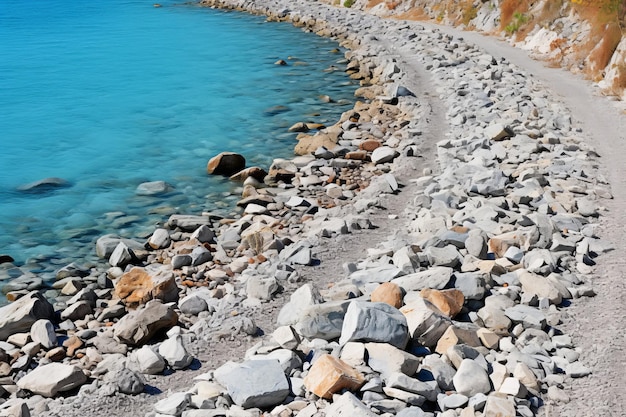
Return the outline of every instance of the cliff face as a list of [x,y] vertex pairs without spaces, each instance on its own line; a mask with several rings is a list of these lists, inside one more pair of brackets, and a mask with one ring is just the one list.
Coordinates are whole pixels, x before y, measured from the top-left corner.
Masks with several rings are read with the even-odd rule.
[[[350,6],[367,10],[373,14],[404,19],[431,19],[448,25],[461,26],[499,36],[503,36],[518,47],[528,50],[533,57],[547,61],[552,65],[565,67],[576,73],[581,73],[596,82],[606,93],[626,99],[626,2],[622,0],[390,0],[357,0]],[[343,6],[349,6],[353,0],[347,0]]]

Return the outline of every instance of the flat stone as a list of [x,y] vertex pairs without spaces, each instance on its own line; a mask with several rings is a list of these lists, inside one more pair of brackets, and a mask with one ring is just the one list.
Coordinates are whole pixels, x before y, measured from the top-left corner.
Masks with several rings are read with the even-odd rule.
[[410,376],[416,373],[420,362],[419,358],[410,353],[385,343],[366,343],[364,346],[367,353],[367,362],[368,366],[377,372],[385,376],[393,373],[400,372]]
[[339,342],[342,345],[350,341],[381,342],[388,343],[401,349],[405,347],[409,339],[408,328],[406,319],[400,311],[384,303],[370,303],[358,301],[353,301],[349,305],[344,318],[341,334]]
[[157,402],[154,406],[155,411],[160,414],[168,416],[180,416],[190,403],[191,394],[186,392],[176,392]]
[[80,386],[87,381],[87,377],[80,368],[75,366],[57,363],[50,363],[50,364],[39,366],[16,382],[18,387],[46,397],[53,397],[59,392],[68,391]]
[[444,289],[451,279],[454,272],[452,268],[446,267],[432,267],[427,270],[406,275],[391,280],[391,282],[396,284],[402,288],[405,292],[421,290],[425,288],[438,289]]
[[440,392],[438,385],[436,381],[421,381],[404,374],[405,373],[394,372],[385,377],[385,386],[392,388],[396,388],[423,396],[429,401],[436,401],[438,393]]
[[483,413],[484,417],[515,417],[516,415],[515,403],[512,397],[503,396],[502,394],[492,394],[487,397],[487,401],[484,408]]
[[217,382],[226,388],[234,403],[245,408],[260,407],[270,407],[282,403],[290,392],[289,383],[278,361],[274,360],[256,360],[244,362],[240,364],[229,362],[214,371],[214,376]]
[[541,330],[547,325],[546,318],[543,312],[536,308],[527,305],[519,304],[512,307],[508,308],[503,312],[509,319],[515,323],[522,323],[525,328],[529,328]]
[[365,380],[364,376],[342,360],[326,354],[320,357],[315,361],[304,379],[304,384],[307,389],[320,397],[328,399],[332,398],[333,394],[345,389],[351,391],[356,391],[364,384]]

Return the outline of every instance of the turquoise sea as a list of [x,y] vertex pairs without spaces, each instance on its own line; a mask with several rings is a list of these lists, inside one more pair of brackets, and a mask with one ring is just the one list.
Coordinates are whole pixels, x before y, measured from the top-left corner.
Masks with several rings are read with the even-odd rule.
[[[274,157],[291,157],[295,139],[286,129],[298,121],[332,123],[351,106],[356,85],[344,74],[337,43],[305,32],[286,23],[267,23],[263,17],[211,9],[165,0],[158,8],[146,0],[1,0],[0,9],[0,255],[9,255],[27,270],[47,274],[71,261],[82,262],[95,256],[95,239],[108,232],[131,238],[143,238],[173,213],[199,214],[203,211],[233,212],[238,185],[206,174],[207,160],[223,150],[244,154],[249,164],[268,168]],[[165,180],[175,188],[169,194],[155,197],[137,196],[135,191],[140,182]],[[28,192],[18,190],[21,185],[54,176],[68,182],[63,186]],[[328,94],[335,102],[326,104],[319,97]],[[288,62],[287,66],[274,65],[279,58]]]

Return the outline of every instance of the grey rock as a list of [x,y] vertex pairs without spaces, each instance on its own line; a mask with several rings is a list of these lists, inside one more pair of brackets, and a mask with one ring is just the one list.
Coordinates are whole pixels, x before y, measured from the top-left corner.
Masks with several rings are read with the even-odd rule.
[[129,369],[125,368],[116,373],[114,377],[116,385],[117,385],[119,392],[132,395],[136,395],[143,392],[145,384],[143,379],[141,376]]
[[193,360],[193,356],[188,353],[183,343],[182,337],[180,335],[176,335],[162,342],[159,348],[158,352],[172,369],[177,370],[184,369],[190,365]]
[[171,239],[168,230],[161,228],[157,228],[153,233],[148,240],[147,244],[150,248],[155,249],[163,249],[168,247],[171,243]]
[[372,303],[357,301],[353,301],[349,305],[345,315],[339,342],[342,345],[350,341],[385,342],[404,350],[409,338],[407,321],[403,314],[393,307],[385,303]]
[[171,260],[171,265],[173,269],[180,269],[186,266],[190,266],[192,263],[192,258],[190,255],[186,254],[181,254],[183,255],[175,255]]
[[74,321],[82,319],[93,312],[91,305],[88,301],[80,301],[73,304],[66,308],[61,314],[61,320],[70,320]]
[[402,389],[402,390],[418,394],[424,397],[429,401],[436,401],[437,396],[440,392],[436,381],[430,381],[424,382],[406,375],[403,373],[396,372],[389,375],[385,378],[385,385],[388,387]]
[[454,287],[462,292],[466,300],[483,300],[486,290],[486,284],[485,279],[481,275],[474,273],[457,273],[454,274]]
[[436,355],[429,355],[423,358],[422,369],[431,373],[441,390],[446,391],[453,391],[454,389],[453,378],[456,372],[456,371],[453,367]]
[[52,320],[54,316],[54,309],[44,296],[37,292],[32,292],[9,304],[0,308],[0,340],[4,341],[12,334],[24,332],[28,332],[31,327],[37,320],[42,319]]
[[399,372],[408,375],[414,375],[418,368],[420,362],[419,358],[410,353],[386,343],[368,343],[364,345],[367,352],[367,363],[369,367],[384,376]]
[[168,329],[176,324],[178,319],[177,315],[171,306],[164,304],[159,300],[151,300],[145,305],[129,313],[114,325],[114,332],[115,336],[125,343],[132,345],[142,345],[150,339],[159,331],[163,329]]
[[53,397],[59,392],[69,391],[83,384],[87,381],[87,377],[79,367],[58,363],[51,363],[46,365],[41,365],[17,381],[18,387],[46,397]]
[[278,326],[288,325],[292,325],[298,322],[304,315],[308,308],[321,302],[322,298],[318,292],[309,284],[305,284],[292,293],[289,302],[284,305],[278,315],[277,322]]
[[275,277],[264,277],[257,275],[253,275],[248,278],[246,285],[246,293],[249,298],[254,298],[262,300],[271,300],[276,292],[277,293],[280,287]]
[[513,307],[507,308],[504,313],[509,319],[515,323],[522,323],[525,328],[529,328],[541,330],[547,325],[546,318],[543,312],[536,308],[526,305],[520,304]]
[[301,335],[310,339],[320,338],[326,340],[331,340],[341,336],[344,323],[344,318],[351,301],[339,300],[341,301],[333,301],[308,307],[303,313],[299,320],[295,325],[296,331]]
[[178,306],[181,312],[185,314],[194,315],[198,315],[200,312],[208,310],[208,305],[204,298],[194,293],[188,295],[183,298],[178,302]]
[[226,388],[234,403],[245,408],[260,407],[270,407],[281,403],[286,398],[290,391],[288,381],[278,361],[274,360],[257,360],[253,361],[246,361],[240,364],[229,362],[214,371],[215,380]]
[[461,264],[462,258],[456,247],[453,245],[448,245],[442,248],[431,246],[427,247],[425,251],[428,258],[430,265],[437,266],[449,267],[453,268]]
[[438,289],[444,289],[451,279],[454,272],[452,268],[441,266],[436,266],[423,271],[418,272],[393,279],[391,282],[396,284],[402,288],[407,292],[412,291],[418,291],[425,288]]
[[377,148],[372,152],[371,159],[374,164],[380,164],[393,161],[399,154],[394,149],[386,146],[382,146]]
[[171,416],[180,416],[190,403],[191,394],[184,392],[176,392],[161,400],[157,402],[154,406],[155,411],[160,414]]
[[172,191],[174,187],[164,181],[153,181],[149,182],[145,182],[138,185],[135,191],[136,194],[142,196],[153,196],[158,195],[165,194]]
[[196,229],[194,231],[190,237],[191,240],[195,239],[202,243],[214,243],[216,235],[214,231],[207,225],[203,224]]
[[454,386],[457,392],[466,396],[470,397],[480,393],[488,393],[491,389],[491,385],[489,377],[487,373],[483,367],[473,360],[469,359],[463,359],[453,379]]
[[147,346],[144,346],[134,351],[129,355],[128,366],[131,369],[144,374],[150,374],[152,375],[161,373],[165,368],[165,361],[161,355],[151,348]]
[[212,260],[213,256],[211,252],[203,246],[198,246],[192,250],[191,257],[192,262],[190,263],[194,266],[201,265]]
[[125,244],[124,242],[120,241],[115,248],[108,260],[109,264],[114,267],[119,267],[123,268],[134,261],[136,257],[132,249]]
[[337,395],[333,398],[333,403],[324,409],[325,416],[330,417],[351,417],[355,416],[366,417],[376,417],[379,415],[372,411],[350,392],[344,392],[341,396]]
[[58,342],[54,328],[54,326],[50,320],[46,319],[40,319],[33,324],[31,328],[30,335],[33,342],[40,343],[44,349],[50,349],[54,347],[58,346]]

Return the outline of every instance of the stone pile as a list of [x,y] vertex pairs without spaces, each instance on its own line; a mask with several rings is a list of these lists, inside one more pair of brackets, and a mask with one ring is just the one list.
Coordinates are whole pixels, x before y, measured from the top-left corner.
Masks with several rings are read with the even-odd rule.
[[[281,1],[259,5],[245,1],[211,4],[269,15],[273,20],[289,20],[321,35],[338,37],[349,47],[347,68],[352,78],[361,80],[360,102],[333,126],[293,126],[300,132],[294,160],[276,160],[266,172],[258,167],[245,168],[245,159],[227,153],[211,160],[208,170],[242,182],[241,217],[228,219],[209,212],[198,215],[173,215],[143,242],[110,234],[97,239],[96,252],[109,268],[69,265],[58,271],[50,302],[36,291],[38,277],[26,276],[10,290],[16,302],[0,309],[0,384],[5,401],[0,412],[39,413],[55,404],[41,400],[68,391],[82,395],[136,394],[144,390],[145,376],[185,369],[195,361],[190,348],[203,340],[260,335],[253,309],[301,281],[298,269],[315,263],[315,246],[324,239],[373,226],[368,213],[385,205],[385,195],[401,191],[395,173],[402,164],[417,165],[429,109],[420,101],[412,71],[424,67],[447,110],[448,136],[437,144],[437,171],[411,180],[418,191],[403,215],[407,225],[358,260],[345,260],[345,278],[322,290],[304,282],[280,311],[274,331],[248,351],[245,358],[229,362],[196,378],[195,386],[156,402],[152,415],[167,416],[310,416],[372,415],[425,416],[532,416],[544,400],[566,401],[565,381],[588,374],[570,337],[558,331],[561,309],[568,299],[594,295],[588,279],[596,256],[611,249],[595,236],[594,222],[602,210],[601,199],[611,197],[596,170],[596,155],[584,142],[564,109],[546,90],[513,66],[466,43],[407,22],[383,20],[357,12],[308,3],[300,13]],[[32,394],[25,410],[22,398]]]

